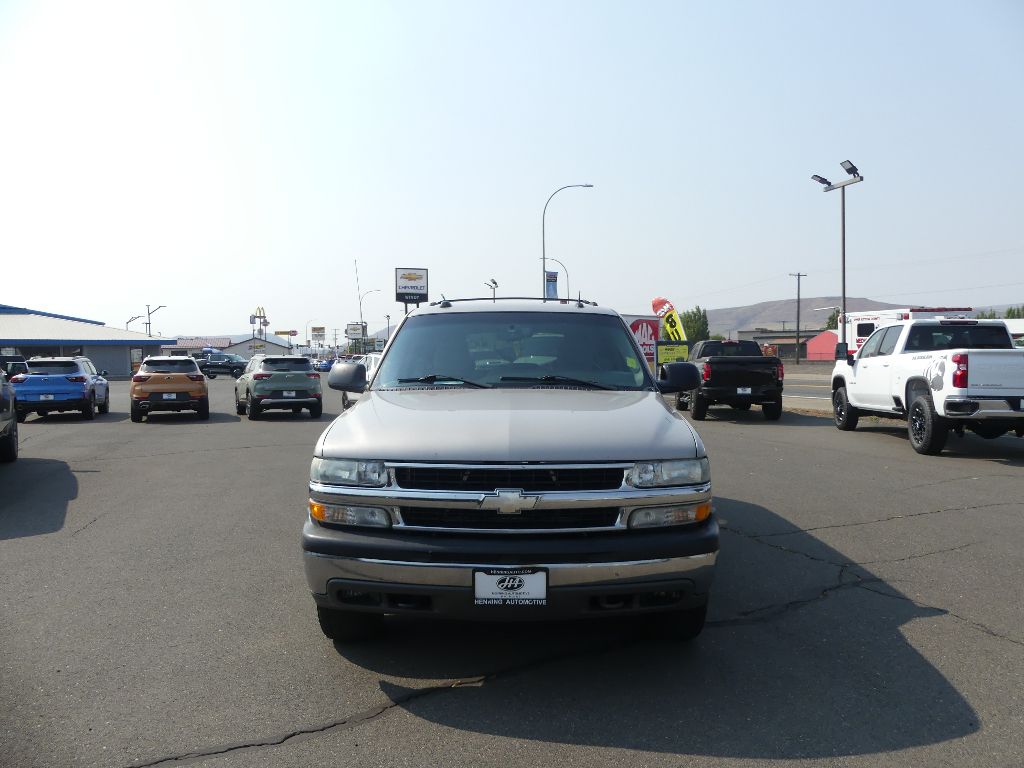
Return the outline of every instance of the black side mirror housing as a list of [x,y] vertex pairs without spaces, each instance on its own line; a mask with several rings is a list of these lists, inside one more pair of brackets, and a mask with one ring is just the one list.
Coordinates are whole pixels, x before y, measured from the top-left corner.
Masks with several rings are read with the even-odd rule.
[[108,371],[106,370],[101,370],[100,373],[101,376],[105,377],[108,375]]
[[844,342],[836,343],[834,358],[837,361],[844,360],[848,365],[852,365],[853,363],[854,354],[848,350],[848,344]]
[[674,363],[667,363],[661,366],[661,376],[657,382],[658,388],[662,393],[669,394],[692,390],[698,388],[700,383],[700,373],[694,364],[687,362],[678,362]]
[[327,381],[329,388],[347,392],[360,393],[366,390],[367,383],[365,366],[361,364],[340,362],[333,365],[330,370]]

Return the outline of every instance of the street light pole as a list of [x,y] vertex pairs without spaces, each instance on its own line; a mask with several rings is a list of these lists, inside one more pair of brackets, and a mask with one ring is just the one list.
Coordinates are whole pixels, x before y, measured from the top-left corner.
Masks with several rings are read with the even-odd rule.
[[386,314],[385,317],[386,317],[387,325],[386,342],[389,341],[390,337],[390,314]]
[[151,336],[151,315],[155,313],[160,309],[166,307],[166,305],[159,305],[154,309],[150,310],[150,305],[146,305],[147,311],[147,316],[146,329],[147,336]]
[[142,316],[135,316],[126,321],[125,327],[126,329],[127,330],[130,323],[138,319],[141,319]]
[[546,300],[546,212],[548,205],[553,197],[559,192],[565,189],[572,188],[592,188],[593,184],[574,184],[561,187],[555,190],[549,197],[545,204],[542,215],[542,287],[541,298]]
[[825,192],[833,191],[837,189],[841,191],[841,312],[840,320],[841,326],[841,334],[840,341],[844,346],[847,342],[845,317],[846,313],[846,282],[845,267],[846,263],[845,242],[845,186],[863,181],[864,179],[855,165],[850,160],[842,161],[841,166],[851,177],[845,181],[834,183],[819,175],[811,175],[813,180],[823,185]]
[[788,273],[797,278],[797,296],[796,319],[796,334],[795,357],[797,366],[800,361],[800,305],[801,293],[800,288],[801,278],[808,275],[804,273]]
[[361,336],[362,334],[361,343],[362,347],[361,352],[366,353],[366,328],[363,321],[362,302],[363,298],[368,295],[375,292],[380,292],[380,289],[372,289],[359,295],[359,317],[361,329]]
[[485,281],[484,284],[492,290],[492,302],[496,301],[496,290],[499,286],[495,279],[492,278],[490,281]]

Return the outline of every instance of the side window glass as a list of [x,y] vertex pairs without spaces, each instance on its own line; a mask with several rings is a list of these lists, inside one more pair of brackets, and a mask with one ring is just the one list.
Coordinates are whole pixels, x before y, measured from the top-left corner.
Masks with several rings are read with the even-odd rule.
[[891,355],[895,348],[898,339],[902,330],[902,326],[892,326],[884,330],[884,335],[880,343],[877,354],[879,356],[886,356]]
[[879,347],[884,330],[881,330],[874,333],[865,343],[860,352],[859,359],[865,359],[875,356]]

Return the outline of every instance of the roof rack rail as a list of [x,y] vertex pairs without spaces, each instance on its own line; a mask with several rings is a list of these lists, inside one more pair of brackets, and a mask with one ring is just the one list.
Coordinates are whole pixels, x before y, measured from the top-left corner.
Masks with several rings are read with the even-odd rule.
[[551,303],[576,304],[576,306],[581,308],[585,306],[598,306],[597,302],[581,299],[542,298],[531,296],[514,296],[488,297],[472,297],[457,299],[451,299],[443,298],[438,301],[431,302],[428,306],[433,306],[448,307],[455,303],[478,301],[494,302],[503,301],[537,301],[545,303]]

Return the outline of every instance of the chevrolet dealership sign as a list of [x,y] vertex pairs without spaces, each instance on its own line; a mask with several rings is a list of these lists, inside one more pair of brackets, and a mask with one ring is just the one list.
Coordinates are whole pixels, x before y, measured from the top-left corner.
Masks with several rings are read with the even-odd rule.
[[420,303],[428,300],[428,273],[426,269],[412,268],[399,268],[395,270],[396,276],[396,301],[402,303]]

